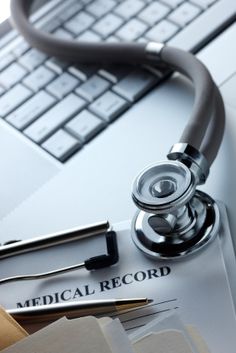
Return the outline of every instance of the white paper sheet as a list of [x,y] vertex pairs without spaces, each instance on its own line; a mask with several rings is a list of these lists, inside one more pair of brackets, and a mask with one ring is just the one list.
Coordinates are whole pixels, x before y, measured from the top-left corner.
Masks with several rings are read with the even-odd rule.
[[155,352],[162,353],[193,353],[191,348],[181,332],[177,330],[165,330],[167,331],[162,331],[158,333],[152,333],[146,337],[142,338],[134,344],[134,346],[136,353],[157,353]]
[[191,348],[192,353],[197,353],[199,352],[198,347],[196,347],[187,329],[183,324],[179,317],[178,317],[176,313],[172,314],[165,314],[164,313],[163,318],[157,318],[153,320],[149,323],[144,326],[144,327],[137,329],[134,333],[129,335],[129,337],[133,344],[138,341],[145,336],[150,334],[151,333],[155,333],[167,330],[175,330],[179,332],[183,335],[184,338]]
[[98,321],[93,317],[86,317],[86,318],[71,320],[67,320],[63,318],[30,336],[20,341],[15,345],[9,347],[4,350],[3,353],[17,353],[21,352],[28,353],[36,352],[41,353],[55,353],[59,352],[68,353],[72,353],[76,352],[81,353],[91,353],[95,352],[112,353],[112,350],[103,333]]
[[[177,312],[184,323],[195,325],[206,341],[211,351],[215,353],[235,353],[236,339],[236,330],[235,311],[226,269],[230,263],[232,273],[235,267],[235,260],[233,256],[232,245],[224,210],[222,208],[222,228],[218,238],[202,251],[196,255],[177,261],[155,261],[145,257],[133,244],[127,222],[119,225],[118,240],[120,259],[118,264],[104,270],[89,272],[82,270],[50,279],[2,285],[0,289],[0,303],[7,308],[26,305],[49,303],[61,301],[107,298],[149,297],[155,301],[147,307],[118,315],[128,333],[132,332],[134,328],[141,327],[164,312]],[[81,262],[86,258],[106,252],[104,236],[62,246],[57,249],[48,249],[40,254],[32,253],[1,261],[0,274],[1,278],[22,273],[38,272]],[[227,257],[225,262],[222,249],[227,249]]]

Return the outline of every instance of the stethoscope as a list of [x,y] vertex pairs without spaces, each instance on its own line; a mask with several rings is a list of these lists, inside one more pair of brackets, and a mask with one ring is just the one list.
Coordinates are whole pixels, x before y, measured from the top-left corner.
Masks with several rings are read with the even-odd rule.
[[[138,175],[133,184],[132,197],[138,209],[133,219],[131,229],[132,238],[137,247],[147,255],[159,259],[167,259],[178,258],[194,253],[213,240],[219,229],[220,220],[218,206],[210,196],[196,189],[198,185],[204,184],[209,174],[209,169],[217,154],[223,137],[225,120],[224,104],[219,90],[207,69],[194,55],[179,49],[160,43],[150,42],[146,44],[142,43],[100,43],[80,42],[57,38],[36,28],[28,19],[32,0],[11,0],[11,12],[13,24],[16,28],[31,45],[45,52],[49,55],[65,60],[78,62],[97,63],[156,64],[162,64],[183,74],[191,80],[195,89],[195,98],[191,116],[178,142],[172,146],[166,160],[147,167]],[[0,258],[44,247],[55,245],[59,236],[61,243],[68,239],[68,231],[65,237],[63,233],[11,244],[0,247]],[[105,226],[103,230],[107,231],[108,227],[105,222]],[[92,233],[96,231],[96,227],[92,227]],[[75,241],[74,232],[71,238]],[[88,228],[85,232],[90,233]]]

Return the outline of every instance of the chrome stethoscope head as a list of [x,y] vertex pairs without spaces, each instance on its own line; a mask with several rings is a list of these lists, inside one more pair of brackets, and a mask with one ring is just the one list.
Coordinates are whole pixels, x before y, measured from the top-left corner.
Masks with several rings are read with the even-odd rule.
[[168,160],[150,166],[144,169],[136,178],[133,185],[132,196],[135,203],[140,210],[135,215],[132,224],[132,237],[136,246],[149,256],[157,258],[175,258],[189,254],[196,251],[213,239],[218,230],[219,224],[219,213],[217,205],[209,196],[202,192],[196,190],[197,185],[204,183],[207,177],[208,173],[207,163],[203,155],[191,146],[182,143],[174,145],[171,151],[168,155]]

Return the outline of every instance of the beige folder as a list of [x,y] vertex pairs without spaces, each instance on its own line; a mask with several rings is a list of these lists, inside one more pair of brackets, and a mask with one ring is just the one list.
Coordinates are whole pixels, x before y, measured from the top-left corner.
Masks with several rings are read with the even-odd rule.
[[2,308],[0,306],[0,350],[1,350],[15,343],[28,335],[26,331]]

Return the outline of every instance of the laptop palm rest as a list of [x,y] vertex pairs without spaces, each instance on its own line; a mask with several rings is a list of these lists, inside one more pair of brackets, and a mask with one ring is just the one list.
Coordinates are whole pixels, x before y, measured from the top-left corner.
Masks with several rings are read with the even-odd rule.
[[12,211],[31,194],[53,176],[58,171],[57,167],[40,155],[35,147],[35,150],[30,144],[26,144],[22,138],[16,138],[18,137],[14,131],[10,131],[10,129],[2,124],[0,126],[0,197],[1,201],[0,206],[0,219],[7,215],[11,211]]

